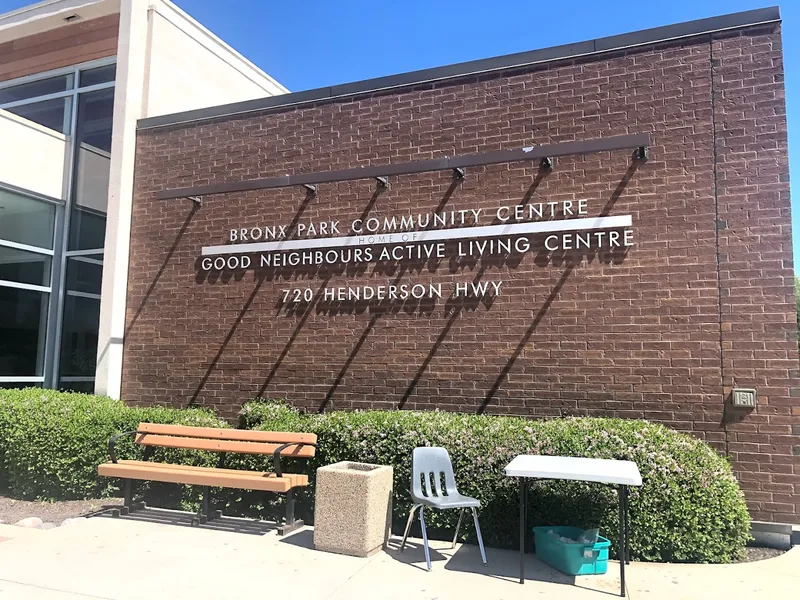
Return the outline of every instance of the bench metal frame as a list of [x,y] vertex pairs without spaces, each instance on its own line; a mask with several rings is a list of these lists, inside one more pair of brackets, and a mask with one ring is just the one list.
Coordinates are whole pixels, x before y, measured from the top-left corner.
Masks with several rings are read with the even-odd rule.
[[[295,518],[295,507],[294,488],[290,488],[286,493],[286,505],[285,522],[278,526],[278,534],[282,536],[291,533],[304,526],[304,521]],[[133,478],[124,478],[124,505],[119,509],[113,509],[111,514],[115,517],[131,514],[137,510],[143,510],[146,506],[145,502],[133,503]],[[222,519],[222,510],[212,510],[210,494],[210,486],[204,486],[201,512],[192,519],[192,525],[204,524],[215,519]],[[282,451],[293,446],[299,447],[310,446],[316,448],[316,444],[309,442],[289,442],[281,445],[273,451],[273,463],[275,475],[283,478],[283,471],[280,460]],[[116,434],[109,439],[108,447],[110,460],[113,464],[117,464],[116,445],[117,440],[123,437],[143,433],[137,430],[133,430]],[[145,446],[142,459],[148,461],[153,452],[153,446]],[[221,452],[217,468],[223,468],[227,452]],[[309,460],[306,458],[298,457],[299,460]]]

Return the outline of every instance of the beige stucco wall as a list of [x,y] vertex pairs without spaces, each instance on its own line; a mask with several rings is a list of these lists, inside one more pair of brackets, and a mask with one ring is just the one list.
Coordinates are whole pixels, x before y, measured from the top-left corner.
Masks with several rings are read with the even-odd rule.
[[165,0],[126,0],[121,8],[109,192],[95,392],[119,398],[121,391],[126,305],[136,127],[137,119],[285,93],[286,89],[173,4]]
[[147,117],[155,116],[285,93],[286,89],[170,2],[161,0],[151,5],[149,23],[149,49],[147,90],[144,109]]
[[7,111],[0,109],[0,140],[4,140],[0,147],[0,181],[24,189],[55,198],[63,198],[63,193],[66,145],[66,140],[64,135]]

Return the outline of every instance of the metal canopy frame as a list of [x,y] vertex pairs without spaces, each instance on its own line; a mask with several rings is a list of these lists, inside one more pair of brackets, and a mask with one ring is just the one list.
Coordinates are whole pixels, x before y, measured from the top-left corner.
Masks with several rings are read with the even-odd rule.
[[189,198],[196,202],[200,197],[228,193],[301,186],[317,193],[317,184],[365,179],[374,179],[385,189],[388,185],[388,177],[392,176],[451,170],[456,178],[462,179],[468,167],[538,160],[541,168],[552,168],[554,157],[628,149],[636,149],[635,160],[647,160],[647,151],[650,141],[648,132],[588,140],[534,146],[515,150],[507,150],[394,164],[359,167],[350,169],[302,174],[193,187],[162,190],[155,195],[158,200]]

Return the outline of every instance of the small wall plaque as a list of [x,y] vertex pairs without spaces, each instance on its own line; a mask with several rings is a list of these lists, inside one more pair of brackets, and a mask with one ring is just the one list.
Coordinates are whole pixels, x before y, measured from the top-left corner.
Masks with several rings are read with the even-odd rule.
[[733,406],[747,408],[755,407],[757,398],[756,391],[755,389],[745,389],[739,388],[733,390],[732,399],[733,397]]

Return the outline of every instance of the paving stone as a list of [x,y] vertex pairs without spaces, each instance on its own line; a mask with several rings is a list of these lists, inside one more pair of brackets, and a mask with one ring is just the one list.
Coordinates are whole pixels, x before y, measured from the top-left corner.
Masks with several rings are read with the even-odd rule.
[[80,525],[86,523],[87,519],[84,517],[77,517],[75,518],[69,518],[64,520],[61,524],[62,527],[67,526],[71,526]]
[[42,518],[34,517],[27,517],[16,522],[15,524],[16,526],[41,529],[43,524]]

